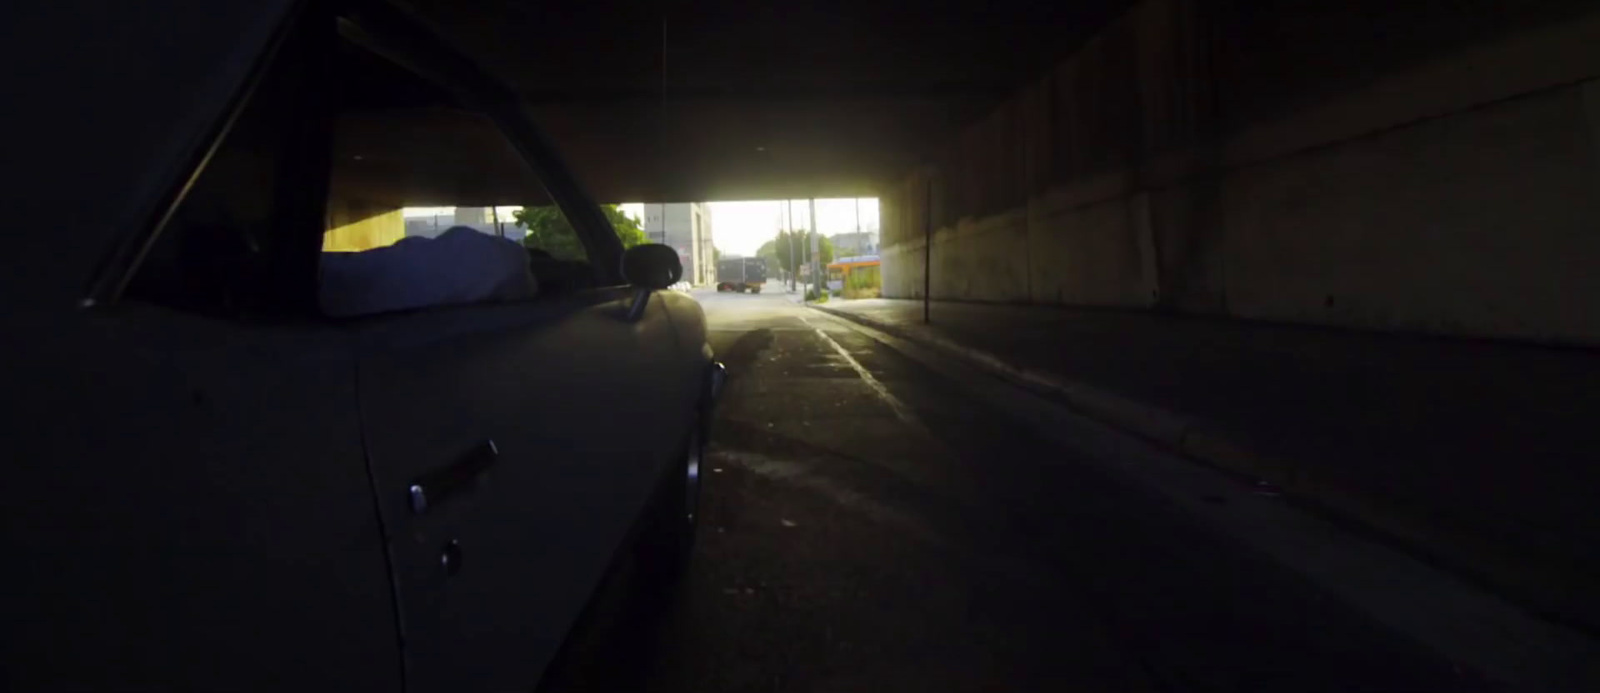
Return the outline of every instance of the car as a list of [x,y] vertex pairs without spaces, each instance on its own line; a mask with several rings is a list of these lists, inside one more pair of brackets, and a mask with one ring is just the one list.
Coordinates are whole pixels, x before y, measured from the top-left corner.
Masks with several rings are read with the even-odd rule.
[[[683,274],[676,253],[661,245],[624,248],[602,214],[512,93],[399,8],[382,1],[238,3],[156,9],[64,0],[7,23],[40,62],[37,109],[8,115],[32,140],[12,151],[32,168],[10,191],[40,204],[17,206],[5,273],[8,459],[2,543],[10,574],[1,596],[5,690],[201,689],[496,691],[534,687],[608,576],[623,568],[663,586],[682,570],[696,531],[700,466],[724,369],[713,358],[700,305],[671,287]],[[576,242],[527,252],[526,290],[510,301],[488,294],[329,316],[318,277],[335,235],[364,253],[393,240],[409,205],[542,204],[560,208]]]

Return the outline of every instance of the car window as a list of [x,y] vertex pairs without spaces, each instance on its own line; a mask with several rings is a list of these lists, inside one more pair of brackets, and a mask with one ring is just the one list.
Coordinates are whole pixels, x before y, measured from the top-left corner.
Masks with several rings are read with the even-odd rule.
[[301,36],[286,40],[277,60],[248,89],[249,97],[225,123],[222,136],[210,154],[198,161],[199,172],[186,187],[175,180],[174,187],[187,191],[161,222],[152,221],[142,239],[134,229],[129,235],[142,241],[122,296],[209,315],[280,314],[315,309],[316,245],[320,239],[321,194],[327,187],[326,138],[320,127],[326,105],[307,70],[296,68],[315,47]]
[[339,317],[444,305],[523,300],[566,294],[593,283],[588,251],[562,211],[547,200],[535,174],[492,118],[455,101],[452,93],[354,45],[341,46],[339,82],[352,87],[340,93],[334,127],[333,163],[323,243],[321,301],[324,312]]
[[576,232],[558,207],[552,205],[519,207],[514,213],[517,226],[523,234],[521,241],[531,253],[565,261],[586,259],[586,251]]
[[328,191],[324,252],[358,252],[386,246],[405,238],[436,238],[453,228],[468,228],[485,235],[520,243],[530,234],[524,207],[546,210],[536,220],[540,229],[563,226],[567,233],[559,247],[561,260],[587,261],[587,252],[558,209],[546,201],[538,178],[490,117],[458,102],[453,93],[420,77],[405,68],[352,44],[342,43],[335,63],[339,88],[335,108],[331,182]]
[[[530,249],[558,259],[581,259],[585,251],[576,233],[558,208],[552,205],[523,207],[515,212],[518,224],[525,232],[522,242]],[[602,203],[599,208],[624,248],[659,241],[650,239],[644,231],[642,219],[623,211],[622,205],[614,203]]]
[[[319,44],[309,39],[292,43],[267,70],[170,219],[144,252],[127,295],[209,313],[240,314],[267,311],[326,315],[326,289],[366,284],[366,277],[348,274],[399,267],[418,276],[455,278],[474,285],[473,291],[437,290],[450,301],[509,300],[570,293],[598,284],[590,251],[517,148],[490,116],[458,103],[455,93],[345,38]],[[533,290],[506,290],[517,272],[528,274]],[[625,246],[643,240],[619,222]],[[416,282],[391,275],[387,284],[409,286]],[[604,205],[605,216],[622,218],[615,205]],[[491,266],[505,281],[483,277]],[[346,281],[328,282],[330,269]],[[402,301],[396,309],[416,307]]]

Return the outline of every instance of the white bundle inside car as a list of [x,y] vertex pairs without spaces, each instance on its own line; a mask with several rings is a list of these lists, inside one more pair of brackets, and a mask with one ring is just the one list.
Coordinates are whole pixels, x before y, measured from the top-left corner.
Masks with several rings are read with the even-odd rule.
[[539,290],[528,266],[528,255],[520,244],[485,234],[465,226],[455,226],[435,238],[408,237],[388,246],[357,252],[329,252],[322,255],[319,301],[324,314],[335,317],[350,317],[437,306],[484,302],[528,300],[536,296]]

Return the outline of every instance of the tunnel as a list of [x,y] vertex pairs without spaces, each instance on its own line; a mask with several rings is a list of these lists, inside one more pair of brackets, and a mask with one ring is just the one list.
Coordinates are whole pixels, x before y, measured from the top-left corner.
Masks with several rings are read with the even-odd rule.
[[[120,241],[127,228],[158,219],[225,172],[236,202],[261,215],[275,201],[316,197],[324,254],[369,251],[414,235],[402,210],[459,205],[451,220],[500,236],[529,209],[562,209],[567,225],[621,225],[615,203],[670,207],[695,229],[658,304],[692,300],[701,319],[672,322],[651,338],[705,331],[717,403],[692,466],[703,481],[691,564],[673,596],[616,596],[641,569],[570,536],[550,545],[607,569],[561,585],[581,601],[524,592],[515,605],[573,617],[572,629],[508,630],[544,648],[507,670],[544,690],[1584,689],[1600,683],[1600,517],[1593,509],[1600,432],[1600,8],[1572,0],[1399,3],[1382,0],[1130,0],[745,3],[561,3],[530,0],[283,0],[246,6],[164,0],[162,12],[78,0],[19,11],[15,114],[20,221],[59,233],[16,235],[7,281],[30,353],[47,355],[70,338],[146,345],[32,390],[31,401],[126,428],[71,427],[60,450],[147,449],[166,411],[190,423],[195,450],[233,433],[283,442],[361,430],[386,413],[425,447],[431,422],[463,420],[477,401],[450,394],[429,418],[396,395],[343,417],[215,403],[337,381],[368,389],[415,364],[338,371],[319,338],[359,353],[397,335],[371,323],[296,322],[279,314],[218,338],[209,331],[245,298],[216,291],[237,268],[209,268],[203,284],[104,284],[105,267],[159,263],[195,250]],[[712,204],[772,202],[775,230],[815,232],[815,203],[875,199],[870,293],[831,292],[821,273],[848,285],[843,252],[726,279],[711,234]],[[458,627],[467,669],[487,663],[508,631],[451,620],[450,600],[493,608],[453,594],[428,603],[444,615],[318,637],[389,669],[372,681],[446,690],[448,658],[410,660],[411,635]],[[458,109],[430,71],[384,52],[318,54],[344,6],[387,6],[492,99]],[[641,235],[588,252],[599,278],[576,279],[586,248],[552,251],[527,239],[539,291],[552,296],[609,288],[644,311],[652,297],[617,262],[636,246],[673,241],[641,218]],[[297,110],[251,113],[240,104],[267,99],[337,101],[338,116],[252,141],[243,156],[218,146],[231,131],[275,130]],[[184,654],[110,628],[84,636],[85,650],[107,647],[115,672],[177,667]],[[508,348],[463,321],[426,317],[437,331],[406,344],[486,359]],[[633,443],[630,424],[681,415],[646,392],[607,410],[606,454]],[[327,136],[326,179],[280,185],[294,141]],[[539,352],[565,374],[627,384],[577,341]],[[553,426],[542,461],[588,478],[626,467],[620,456],[581,469],[559,455],[578,435]],[[450,571],[537,555],[538,546],[485,554],[452,539],[441,559]],[[393,532],[364,568],[412,577],[437,568],[394,558],[415,537]],[[184,487],[237,511],[262,501],[219,474]],[[206,623],[207,592],[154,568],[189,623]],[[248,362],[284,357],[318,375],[247,387]],[[69,401],[115,380],[120,403],[159,399],[145,414]],[[171,337],[131,328],[142,315],[202,315]],[[310,281],[268,285],[274,307],[316,301]],[[193,526],[264,542],[266,522],[209,525],[196,513]],[[428,374],[437,389],[489,370],[478,363]],[[399,578],[365,603],[372,614],[400,608]],[[393,495],[345,518],[372,534]],[[38,315],[67,309],[96,312],[68,332]],[[373,467],[371,442],[354,438],[335,457]],[[269,563],[271,579],[297,586],[292,551]],[[261,271],[306,279],[324,270],[306,260]],[[61,592],[74,623],[95,623],[90,603]],[[664,357],[628,372],[642,382],[678,367]],[[526,115],[529,130],[505,138],[499,109]],[[315,491],[266,474],[269,490],[295,498]],[[14,648],[57,667],[50,649],[21,637]],[[574,494],[551,502],[565,512],[606,500]],[[248,568],[229,554],[205,565],[230,576]],[[357,544],[354,529],[322,537],[339,552]],[[281,35],[312,16],[327,34]],[[134,562],[138,547],[85,543]],[[87,497],[128,508],[107,483]],[[30,556],[67,555],[24,537]],[[162,509],[162,521],[188,522],[182,504]],[[299,81],[268,78],[288,64]]]
[[[1587,358],[1600,334],[1596,189],[1594,10],[1582,3],[1485,2],[1448,8],[1378,2],[1144,2],[936,4],[911,12],[878,3],[819,4],[791,11],[740,9],[642,16],[529,14],[573,28],[570,40],[512,52],[517,23],[492,24],[464,9],[421,7],[451,33],[487,39],[483,60],[536,100],[554,137],[569,145],[573,167],[602,199],[662,201],[874,196],[882,198],[882,296],[908,303],[872,309],[881,326],[939,330],[984,357],[1004,358],[1013,377],[1050,391],[1106,393],[1081,404],[1146,433],[1172,420],[1186,432],[1156,436],[1228,470],[1296,488],[1364,522],[1391,528],[1420,516],[1429,558],[1458,566],[1551,612],[1594,623],[1583,580],[1528,578],[1595,564],[1584,547],[1599,528],[1570,491],[1594,484],[1582,392],[1597,382]],[[1489,569],[1475,554],[1493,543],[1515,570]],[[627,47],[595,56],[584,48],[602,34]],[[1122,397],[1156,413],[1131,417]]]

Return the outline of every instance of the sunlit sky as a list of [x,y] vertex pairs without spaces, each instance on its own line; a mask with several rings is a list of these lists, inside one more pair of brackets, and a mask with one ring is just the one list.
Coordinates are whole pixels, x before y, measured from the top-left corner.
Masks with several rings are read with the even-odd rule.
[[[774,238],[780,228],[809,228],[809,201],[801,199],[789,202],[773,200],[722,202],[708,203],[714,245],[726,255],[754,255],[761,244]],[[836,198],[816,200],[818,232],[826,236],[857,231],[858,204],[860,229],[873,232],[879,228],[879,203],[877,198]],[[408,207],[403,210],[406,217],[419,217],[453,213],[454,207]],[[624,213],[643,222],[643,203],[626,203],[619,206]],[[510,221],[512,212],[519,206],[498,207],[501,220]],[[785,223],[789,218],[785,209],[792,209],[792,220]]]
[[[754,255],[761,244],[774,238],[779,228],[809,228],[809,200],[792,200],[787,207],[792,208],[793,223],[784,224],[786,203],[774,200],[723,202],[708,202],[714,245],[724,253],[735,255]],[[879,204],[877,198],[816,199],[818,232],[826,236],[856,231],[858,201],[861,229],[866,231],[877,230],[879,226]],[[622,212],[641,220],[643,204],[629,203],[620,205]]]

